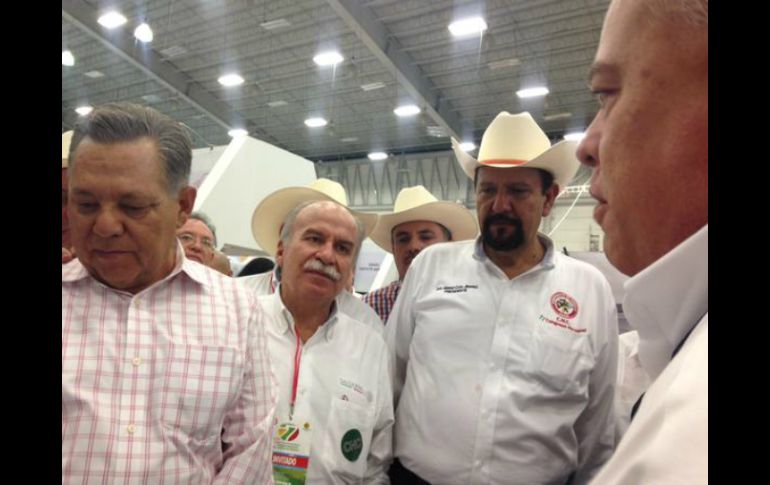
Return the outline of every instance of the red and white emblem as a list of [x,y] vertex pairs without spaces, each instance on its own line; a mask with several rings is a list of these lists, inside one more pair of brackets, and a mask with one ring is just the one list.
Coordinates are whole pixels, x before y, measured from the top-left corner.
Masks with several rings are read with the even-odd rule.
[[568,294],[561,292],[556,292],[550,299],[551,306],[558,315],[564,318],[572,319],[577,315],[579,307],[577,301]]

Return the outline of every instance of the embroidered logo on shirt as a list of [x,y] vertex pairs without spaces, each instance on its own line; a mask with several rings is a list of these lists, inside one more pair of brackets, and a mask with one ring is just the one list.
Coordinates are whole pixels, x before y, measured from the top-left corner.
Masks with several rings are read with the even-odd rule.
[[462,293],[466,292],[470,289],[478,289],[478,285],[471,285],[468,284],[464,285],[456,285],[438,286],[435,291],[442,291],[447,294],[456,293]]
[[341,442],[341,450],[344,457],[351,462],[355,462],[360,455],[363,448],[362,436],[359,430],[355,429],[349,429],[343,436]]
[[578,314],[578,304],[576,300],[566,293],[558,292],[551,296],[550,302],[553,309],[561,316],[568,319],[572,319]]

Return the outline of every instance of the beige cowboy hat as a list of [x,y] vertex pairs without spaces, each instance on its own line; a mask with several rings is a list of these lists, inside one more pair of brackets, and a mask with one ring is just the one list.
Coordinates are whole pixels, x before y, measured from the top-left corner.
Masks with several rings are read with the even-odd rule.
[[459,164],[468,176],[473,181],[477,167],[486,166],[504,168],[539,168],[551,173],[561,192],[574,177],[580,166],[575,154],[578,142],[565,140],[551,146],[549,139],[528,112],[512,115],[507,112],[500,112],[486,129],[481,141],[478,161],[460,148],[458,141],[452,138],[452,145]]
[[72,130],[62,133],[62,168],[68,168],[69,151],[71,142],[72,136],[74,132]]
[[453,241],[472,239],[478,234],[478,226],[471,212],[460,204],[446,201],[440,201],[423,186],[419,185],[402,189],[395,200],[393,213],[380,215],[378,223],[369,237],[379,246],[388,252],[392,252],[392,242],[391,235],[393,228],[402,223],[414,221],[429,221],[441,224],[451,232]]
[[[347,207],[347,197],[343,185],[328,179],[320,178],[306,186],[282,188],[270,194],[261,201],[255,209],[252,216],[252,234],[261,248],[272,256],[275,256],[280,235],[280,230],[286,217],[293,208],[306,201],[314,201],[327,200],[335,202]],[[361,212],[349,209],[351,213],[363,223],[366,237],[371,233],[377,222],[378,214]]]

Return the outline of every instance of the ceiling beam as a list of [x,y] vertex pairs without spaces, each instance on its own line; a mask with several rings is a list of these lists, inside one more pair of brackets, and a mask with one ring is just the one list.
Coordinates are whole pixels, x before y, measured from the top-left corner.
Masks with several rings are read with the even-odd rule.
[[396,75],[399,84],[405,88],[419,106],[425,109],[429,117],[450,135],[462,141],[464,132],[462,123],[457,115],[448,102],[444,101],[440,93],[429,79],[425,76],[412,57],[399,47],[394,38],[390,36],[383,23],[378,20],[370,9],[360,4],[359,0],[326,0],[332,9],[342,18],[345,23],[383,64]]
[[[110,32],[109,39],[101,33],[103,29],[97,22],[98,13],[96,8],[83,0],[62,0],[62,18],[79,28],[84,33],[97,41],[119,57],[138,69],[149,78],[160,84],[210,118],[226,131],[235,126],[245,126],[246,122],[239,113],[227,103],[218,99],[193,79],[164,61],[152,48],[142,49],[133,36],[130,28],[124,28]],[[252,135],[267,141],[274,141],[266,133],[249,123],[247,127]]]

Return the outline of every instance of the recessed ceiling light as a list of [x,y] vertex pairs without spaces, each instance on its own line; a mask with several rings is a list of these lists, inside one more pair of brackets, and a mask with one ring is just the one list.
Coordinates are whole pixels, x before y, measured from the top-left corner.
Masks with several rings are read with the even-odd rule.
[[472,142],[461,142],[459,146],[463,151],[468,152],[473,151],[476,147],[476,145]]
[[387,154],[383,152],[372,152],[367,155],[369,159],[374,161],[383,160],[389,157],[388,156]]
[[578,141],[582,140],[585,136],[585,132],[571,132],[573,133],[568,133],[564,135],[564,139],[570,141]]
[[362,90],[367,91],[369,91],[384,88],[385,84],[381,82],[375,82],[366,84],[360,86]]
[[248,131],[244,129],[240,128],[236,128],[228,131],[228,135],[233,138],[241,137],[244,136],[248,135]]
[[317,65],[321,66],[336,65],[344,60],[343,56],[337,51],[328,51],[319,54],[314,57],[313,60]]
[[260,26],[267,30],[272,30],[280,28],[287,27],[291,25],[286,19],[282,18],[275,20],[261,23]]
[[149,25],[145,22],[137,27],[134,31],[135,38],[144,43],[148,43],[152,41],[154,37],[153,32]]
[[282,100],[275,100],[277,101],[272,101],[267,103],[268,106],[272,108],[277,107],[284,106],[288,104],[286,101]]
[[75,59],[72,53],[68,50],[64,50],[63,52],[62,50],[62,65],[67,66],[73,66],[75,63]]
[[459,20],[452,23],[448,27],[453,36],[458,37],[468,36],[482,33],[487,29],[487,25],[483,18],[479,17],[468,18]]
[[319,117],[314,117],[316,118],[309,118],[304,121],[304,124],[309,127],[322,127],[327,125],[327,120],[323,118]]
[[519,98],[527,98],[543,96],[547,95],[549,92],[548,88],[544,87],[534,87],[532,88],[528,88],[517,91],[516,93]]
[[116,11],[111,11],[103,15],[98,18],[98,23],[106,28],[111,29],[118,27],[126,23],[127,21],[126,17]]
[[75,110],[79,115],[84,116],[90,113],[93,109],[93,107],[85,105],[83,106],[77,107]]
[[394,111],[395,114],[400,117],[413,116],[420,113],[420,108],[415,105],[404,105],[396,108]]
[[227,87],[231,87],[240,85],[244,83],[244,79],[239,75],[235,73],[231,73],[229,74],[223,75],[218,78],[218,82],[222,85]]

